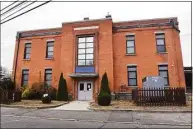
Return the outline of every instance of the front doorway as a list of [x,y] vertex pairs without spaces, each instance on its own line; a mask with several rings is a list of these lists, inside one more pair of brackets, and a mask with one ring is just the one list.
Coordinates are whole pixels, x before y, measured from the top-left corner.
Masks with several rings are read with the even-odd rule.
[[91,81],[79,81],[78,84],[78,100],[86,101],[94,99],[93,98],[93,82]]

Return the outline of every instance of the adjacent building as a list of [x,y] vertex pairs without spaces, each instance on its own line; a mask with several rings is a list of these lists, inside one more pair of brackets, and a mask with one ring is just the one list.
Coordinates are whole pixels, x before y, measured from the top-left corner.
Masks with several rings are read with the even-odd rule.
[[165,86],[174,87],[185,87],[184,73],[181,48],[179,35],[180,31],[178,25],[178,21],[176,17],[168,18],[151,19],[119,22],[113,22],[111,16],[107,14],[106,18],[90,20],[88,17],[81,21],[69,22],[62,23],[62,26],[58,28],[24,31],[18,32],[16,40],[14,61],[13,66],[13,76],[18,86],[26,85],[31,86],[34,82],[43,81],[47,82],[50,86],[57,87],[60,75],[62,72],[67,82],[69,92],[72,93],[74,100],[93,100],[99,92],[100,88],[100,82],[103,74],[107,71],[111,92],[117,93],[120,89],[121,84],[126,84],[130,90],[138,87],[142,87],[142,79],[147,76],[163,76]]

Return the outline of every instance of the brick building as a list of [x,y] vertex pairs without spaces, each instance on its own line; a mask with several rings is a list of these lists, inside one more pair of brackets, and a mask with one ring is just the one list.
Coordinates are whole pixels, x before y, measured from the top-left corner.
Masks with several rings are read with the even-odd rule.
[[42,80],[55,87],[57,87],[61,72],[63,73],[67,83],[69,92],[73,94],[73,99],[84,100],[91,100],[96,97],[100,87],[100,83],[102,76],[106,71],[108,76],[111,92],[119,92],[120,86],[122,84],[126,84],[130,90],[131,88],[142,87],[142,79],[147,76],[164,76],[165,86],[175,87],[178,86],[185,87],[185,83],[181,48],[180,43],[179,31],[177,18],[164,18],[119,22],[114,23],[110,15],[108,15],[104,18],[91,20],[88,17],[81,21],[69,22],[62,23],[62,27],[58,28],[24,31],[18,32],[16,42],[13,70],[14,76],[17,86],[21,86],[25,84],[30,86],[35,82]]

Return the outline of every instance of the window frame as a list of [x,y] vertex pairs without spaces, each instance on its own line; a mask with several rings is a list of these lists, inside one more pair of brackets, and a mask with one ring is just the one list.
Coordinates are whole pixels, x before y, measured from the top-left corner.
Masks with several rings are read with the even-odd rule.
[[[49,87],[52,85],[52,72],[53,74],[52,69],[53,68],[46,68],[45,70],[44,77],[44,81],[48,86]],[[51,74],[51,80],[47,80],[47,74]],[[47,81],[50,81],[51,83],[49,86],[47,83]],[[51,72],[51,73],[47,73],[46,71],[47,71],[50,70]]]
[[[127,66],[127,74],[128,86],[138,86],[137,74],[137,70],[137,66]],[[129,76],[129,72],[135,72],[136,77],[134,78],[130,78]],[[134,85],[130,85],[130,81],[129,80],[131,79],[135,79],[136,80],[136,84]],[[136,70],[134,71],[129,71],[128,68],[135,68]]]
[[[166,72],[167,73],[167,85],[164,84],[164,86],[169,86],[170,84],[169,84],[169,73],[168,73],[168,65],[165,64],[164,65],[158,65],[158,72],[160,77],[160,71],[162,72]],[[167,70],[160,70],[160,67],[167,67]],[[163,77],[165,79],[166,77]],[[161,77],[162,77],[162,76]],[[165,80],[164,81],[165,81]]]
[[[94,43],[95,45],[95,36],[93,35],[79,35],[81,36],[76,36],[76,42],[77,46],[76,49],[77,47],[76,62],[76,66],[85,67],[94,66],[95,61],[94,60],[95,53],[94,55],[95,51],[94,49],[95,47]],[[90,38],[88,37],[92,37],[93,38],[93,42],[87,42],[86,39],[85,40],[85,42],[79,42],[79,38]],[[79,44],[85,44],[85,48],[79,48]],[[90,55],[88,54],[92,54],[93,58],[92,56],[92,59],[87,59],[87,55]],[[86,63],[87,61],[91,61],[93,62],[92,65],[87,65]],[[87,49],[93,49],[93,52],[91,53],[87,53]],[[84,65],[79,65],[79,61],[80,60],[80,61],[82,60],[84,61]],[[79,58],[79,55],[84,55],[85,56],[84,59],[80,59],[79,59]],[[79,53],[79,50],[85,50],[85,52],[80,54]],[[87,44],[91,44],[91,43],[93,44],[92,47],[87,47]]]
[[[135,41],[135,35],[133,34],[131,35],[126,35],[126,54],[131,55],[135,55],[136,54]],[[127,45],[127,41],[133,41],[133,45],[135,46],[130,47],[132,46],[128,47]],[[134,50],[134,52],[132,53],[128,53],[127,47],[128,48],[133,48]],[[132,39],[128,39],[128,37],[133,37],[134,39],[130,40]]]
[[[27,84],[25,84],[26,85],[28,85],[29,79],[29,69],[22,69],[22,73],[21,84],[22,88],[24,86],[24,82],[25,81],[27,81]],[[24,76],[24,75],[28,75],[27,80],[24,80]],[[28,73],[25,73],[26,72]]]
[[[30,59],[31,58],[31,43],[29,42],[27,43],[25,43],[24,50],[24,55],[23,59]],[[30,51],[28,52],[27,53],[27,48],[30,48]],[[27,54],[29,54],[29,58],[26,57]],[[30,46],[30,47],[28,46],[29,44]]]
[[[167,52],[166,47],[165,39],[165,33],[157,33],[155,34],[156,40],[156,45],[157,53],[163,53]],[[164,44],[162,45],[158,45],[158,40],[163,40]],[[160,46],[164,46],[164,51],[159,51],[158,47]],[[163,35],[164,37],[162,38],[157,38],[158,35]]]
[[[54,58],[54,45],[54,41],[47,41],[46,44],[46,58],[50,59]],[[51,52],[53,53],[52,56],[53,57],[48,57],[48,53]],[[49,46],[50,47],[53,47],[53,51],[48,51]],[[49,43],[52,43],[50,46]]]

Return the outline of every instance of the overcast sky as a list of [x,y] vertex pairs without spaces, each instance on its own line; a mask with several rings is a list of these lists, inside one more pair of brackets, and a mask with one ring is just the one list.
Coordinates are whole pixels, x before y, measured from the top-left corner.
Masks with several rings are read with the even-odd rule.
[[[178,17],[179,23],[181,43],[183,59],[184,66],[191,66],[191,6],[190,2],[118,2],[73,2],[51,2],[41,7],[15,19],[6,23],[1,26],[1,64],[6,67],[10,70],[12,70],[13,60],[14,54],[16,31],[29,30],[46,28],[61,27],[62,22],[81,20],[85,17],[92,19],[104,18],[108,11],[112,15],[113,21],[125,21],[130,20],[149,19],[153,18],[174,17]],[[10,3],[6,2],[2,2],[1,9],[10,4]],[[37,2],[31,7],[41,4]]]

